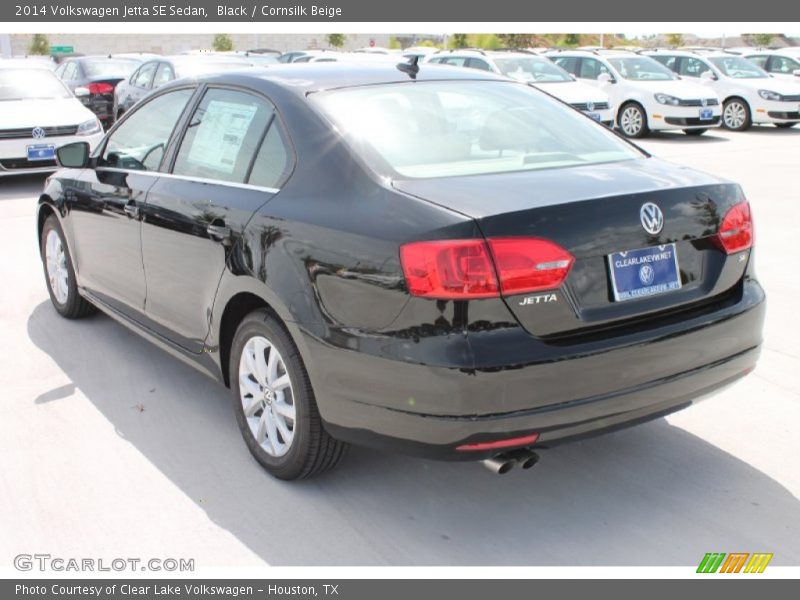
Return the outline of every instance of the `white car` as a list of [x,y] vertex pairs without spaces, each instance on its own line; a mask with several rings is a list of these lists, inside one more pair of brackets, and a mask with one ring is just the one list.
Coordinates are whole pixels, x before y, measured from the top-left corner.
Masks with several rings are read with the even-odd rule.
[[426,62],[490,71],[531,85],[542,90],[585,113],[592,118],[613,127],[614,111],[607,93],[592,86],[576,81],[575,78],[546,58],[529,52],[513,52],[466,50],[441,51],[427,57]]
[[54,171],[56,167],[55,151],[58,146],[78,141],[88,142],[92,150],[103,138],[102,126],[96,116],[78,100],[68,88],[46,67],[21,66],[15,61],[0,61],[0,176],[6,175]]
[[652,130],[681,130],[690,135],[699,135],[719,125],[721,118],[720,100],[713,90],[699,84],[682,80],[671,71],[649,57],[626,51],[553,51],[546,54],[552,61],[581,80],[596,86],[609,94],[612,103],[616,108],[616,122],[621,132],[627,137],[636,138],[644,137]]
[[800,83],[800,47],[777,50],[753,50],[742,52],[742,56],[755,63],[771,75],[777,78],[793,81]]
[[792,127],[800,121],[800,84],[772,77],[756,64],[741,56],[724,51],[694,52],[665,50],[649,52],[651,56],[684,78],[693,78],[704,83],[709,89],[713,89],[723,102],[723,124],[726,128],[737,131],[747,130],[753,123],[770,123],[782,128]]

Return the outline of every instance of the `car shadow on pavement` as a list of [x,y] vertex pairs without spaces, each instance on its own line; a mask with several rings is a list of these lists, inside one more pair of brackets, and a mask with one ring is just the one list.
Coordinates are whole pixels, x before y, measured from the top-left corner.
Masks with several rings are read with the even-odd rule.
[[[725,143],[730,142],[727,138],[715,135],[710,131],[702,135],[688,135],[680,131],[652,131],[643,141],[667,141],[688,144],[702,144]],[[631,140],[635,143],[641,140]]]
[[[542,460],[534,469],[496,477],[475,463],[441,463],[354,448],[337,469],[316,479],[292,483],[278,481],[259,468],[242,443],[230,406],[229,392],[103,315],[73,322],[60,318],[46,301],[31,313],[26,327],[31,341],[54,360],[82,395],[104,415],[117,431],[218,525],[233,535],[267,563],[275,565],[696,565],[706,552],[774,552],[773,564],[799,564],[800,503],[790,492],[766,474],[700,438],[661,420],[606,436],[542,451]],[[60,388],[41,395],[38,401],[58,402],[65,392]]]

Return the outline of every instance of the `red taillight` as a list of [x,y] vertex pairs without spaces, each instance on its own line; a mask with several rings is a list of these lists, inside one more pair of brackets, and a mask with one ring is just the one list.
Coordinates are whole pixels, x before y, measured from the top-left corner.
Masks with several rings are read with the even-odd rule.
[[539,436],[538,432],[530,435],[496,441],[466,444],[457,447],[456,451],[482,451],[515,447],[523,447],[531,445],[536,442]]
[[558,245],[548,240],[539,238],[491,238],[489,242],[501,285],[501,291],[508,295],[559,288],[563,283],[574,261],[572,255]]
[[499,292],[496,275],[485,243],[481,240],[448,240],[419,242],[402,245],[400,249],[401,260],[409,292],[413,295],[432,298],[453,299],[483,298],[497,296]]
[[105,83],[91,83],[85,86],[89,91],[91,95],[102,94],[108,94],[113,92],[114,88],[112,85]]
[[717,246],[729,255],[752,247],[754,234],[752,217],[750,207],[748,202],[744,201],[733,206],[726,214],[714,239]]
[[416,242],[403,245],[400,250],[401,261],[409,292],[417,296],[440,299],[463,299],[497,297],[502,293],[508,295],[559,288],[564,281],[574,261],[572,255],[553,242],[538,238],[492,238],[486,242],[482,240],[451,240]]

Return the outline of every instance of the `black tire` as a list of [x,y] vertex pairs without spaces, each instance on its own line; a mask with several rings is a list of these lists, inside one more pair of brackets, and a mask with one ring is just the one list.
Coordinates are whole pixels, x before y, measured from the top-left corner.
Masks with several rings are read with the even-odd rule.
[[777,123],[774,125],[778,128],[786,129],[794,127],[798,123],[796,122],[792,122],[788,123]]
[[[744,131],[748,129],[752,126],[752,117],[749,105],[746,101],[738,97],[734,97],[726,101],[723,106],[722,121],[722,125],[726,128],[732,131]],[[743,116],[742,121],[735,120],[729,111],[741,112]]]
[[[642,138],[651,133],[647,123],[647,114],[642,106],[635,102],[628,102],[623,104],[618,113],[617,122],[618,128],[625,137],[632,138]],[[639,128],[631,127],[626,123],[625,118],[627,112],[631,112],[631,117],[634,113],[638,114],[638,118]]]
[[705,134],[708,130],[704,128],[700,128],[702,129],[688,129],[684,130],[684,134],[691,136],[699,136]]
[[[83,318],[95,312],[96,308],[79,294],[74,269],[64,234],[59,221],[55,215],[51,214],[46,220],[42,231],[40,251],[47,288],[52,303],[56,311],[64,318],[73,319]],[[63,248],[68,275],[67,286],[67,295],[64,302],[59,301],[53,289],[48,273],[46,255],[46,244],[51,231],[57,235]]]
[[[273,476],[285,480],[308,478],[322,473],[336,466],[345,454],[348,445],[331,437],[324,428],[307,372],[296,346],[282,325],[269,310],[259,309],[248,314],[240,324],[233,339],[230,357],[229,373],[232,393],[232,400],[238,426],[248,448],[257,461]],[[264,337],[278,350],[291,380],[291,386],[296,415],[293,427],[293,438],[287,453],[282,456],[274,456],[265,451],[258,442],[247,421],[240,396],[239,365],[245,346],[249,340],[256,336]]]

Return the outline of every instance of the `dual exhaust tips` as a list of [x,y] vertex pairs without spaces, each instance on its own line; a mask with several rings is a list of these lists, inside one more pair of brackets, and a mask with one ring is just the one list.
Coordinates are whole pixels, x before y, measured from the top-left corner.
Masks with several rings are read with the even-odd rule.
[[522,469],[526,470],[531,468],[539,461],[540,457],[537,453],[531,450],[523,448],[504,453],[499,454],[493,457],[481,461],[484,466],[492,472],[498,475],[506,474],[518,464]]

